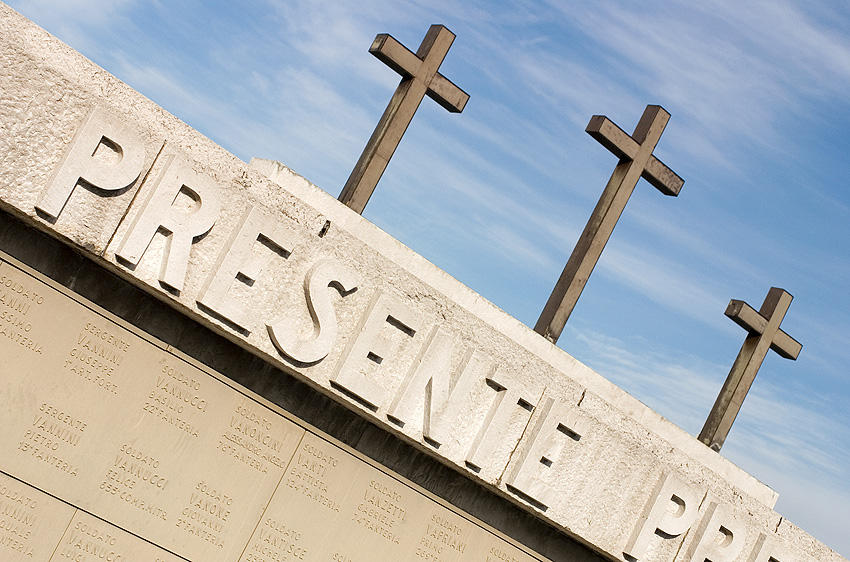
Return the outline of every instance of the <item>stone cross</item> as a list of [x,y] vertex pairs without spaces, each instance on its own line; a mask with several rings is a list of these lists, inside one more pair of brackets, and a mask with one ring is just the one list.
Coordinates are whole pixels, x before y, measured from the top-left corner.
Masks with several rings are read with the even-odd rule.
[[442,25],[432,25],[415,55],[388,34],[379,34],[370,48],[370,52],[401,75],[402,79],[340,195],[339,200],[361,214],[394,152],[420,104],[426,94],[450,112],[462,112],[470,96],[439,73],[439,68],[456,36]]
[[718,397],[698,438],[702,442],[716,451],[720,450],[767,353],[770,348],[784,358],[796,360],[803,346],[779,328],[793,298],[789,293],[782,289],[773,287],[769,291],[758,313],[743,301],[731,300],[725,312],[727,316],[749,333],[734,363]]
[[620,159],[605,189],[566,265],[534,329],[553,343],[557,341],[579,297],[638,181],[642,176],[665,195],[676,196],[685,182],[652,154],[669,119],[670,114],[660,106],[648,105],[631,137],[604,116],[594,115],[585,130]]

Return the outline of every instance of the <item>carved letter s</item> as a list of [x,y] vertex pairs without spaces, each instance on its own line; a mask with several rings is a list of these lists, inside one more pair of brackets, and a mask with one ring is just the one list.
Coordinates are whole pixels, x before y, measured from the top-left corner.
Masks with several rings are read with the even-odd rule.
[[275,346],[280,352],[301,363],[314,363],[324,359],[337,341],[338,329],[336,314],[327,288],[332,287],[342,294],[353,291],[360,282],[358,274],[351,268],[334,260],[326,259],[315,263],[305,277],[304,287],[307,304],[314,327],[314,334],[312,338],[304,340],[299,338],[290,322],[284,319],[266,327]]

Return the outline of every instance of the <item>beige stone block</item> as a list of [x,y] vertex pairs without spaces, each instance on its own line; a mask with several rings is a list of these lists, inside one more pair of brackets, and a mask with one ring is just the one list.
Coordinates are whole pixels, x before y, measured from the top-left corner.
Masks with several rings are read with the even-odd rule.
[[496,562],[527,562],[545,560],[445,504],[425,492],[322,437],[309,431],[299,446],[287,471],[239,562],[283,562],[291,560],[349,562],[416,560],[435,562],[461,562],[469,559]]
[[0,264],[0,298],[6,305],[0,335],[0,348],[5,359],[2,376],[8,407],[2,418],[8,430],[0,436],[3,469],[44,490],[176,552],[203,558],[239,553],[262,513],[265,498],[270,498],[304,430],[242,394],[186,360],[5,262]]
[[82,511],[76,510],[49,562],[183,562],[183,559],[139,537],[109,523]]
[[[777,553],[786,552],[798,562],[844,562],[845,558],[821,542],[793,523],[783,518],[775,528],[775,536],[770,537],[772,543],[777,545]],[[779,562],[785,562],[783,558],[778,558]]]
[[73,507],[46,494],[41,491],[5,474],[0,473],[0,558],[5,562],[47,562],[57,546],[75,511]]
[[745,560],[758,546],[758,539],[767,528],[757,524],[743,512],[719,500],[709,493],[703,502],[696,522],[692,527],[676,557],[674,562],[703,562],[707,559],[713,562],[732,562]]

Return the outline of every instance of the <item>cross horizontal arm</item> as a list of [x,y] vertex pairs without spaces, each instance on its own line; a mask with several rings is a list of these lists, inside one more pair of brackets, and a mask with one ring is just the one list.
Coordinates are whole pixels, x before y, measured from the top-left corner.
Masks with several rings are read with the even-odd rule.
[[740,326],[752,334],[757,335],[763,333],[767,325],[767,320],[747,303],[743,301],[731,299],[724,314]]
[[802,349],[802,344],[801,344],[782,330],[780,330],[776,335],[773,342],[771,344],[770,348],[782,357],[787,359],[796,360]]
[[646,168],[642,176],[646,180],[663,194],[670,196],[678,196],[684,183],[684,180],[664,164],[660,160],[653,156],[648,163]]
[[[621,160],[633,160],[637,155],[640,145],[634,139],[605,116],[595,115],[591,119],[585,131]],[[651,155],[641,176],[662,193],[669,196],[677,196],[685,181],[654,156]]]
[[634,139],[605,116],[601,115],[593,115],[585,131],[621,160],[633,160],[636,156],[640,146]]
[[445,109],[453,113],[458,113],[462,112],[470,97],[469,95],[441,74],[437,73],[432,79],[428,90],[427,95]]
[[418,73],[422,62],[417,56],[389,34],[378,34],[374,40],[369,52],[399,74],[406,77],[413,76]]
[[[426,94],[448,111],[455,113],[461,113],[469,99],[469,95],[441,74],[437,72],[430,77],[421,75],[423,61],[418,55],[413,53],[389,34],[378,34],[370,48],[370,53],[405,78],[416,78],[423,81],[428,88]],[[438,26],[437,30],[433,32],[429,30],[429,34],[433,34],[429,46],[440,39],[451,44],[454,35],[442,26]]]
[[[768,322],[761,314],[746,303],[739,300],[731,300],[725,312],[726,316],[753,335],[761,335],[766,329]],[[803,346],[780,328],[771,343],[770,348],[782,357],[787,359],[796,360]]]

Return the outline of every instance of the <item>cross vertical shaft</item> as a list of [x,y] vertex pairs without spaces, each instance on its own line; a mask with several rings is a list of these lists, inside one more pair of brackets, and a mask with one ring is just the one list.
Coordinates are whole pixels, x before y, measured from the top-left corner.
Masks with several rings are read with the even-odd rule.
[[793,297],[782,289],[774,287],[770,289],[758,313],[743,301],[731,300],[724,314],[749,332],[698,438],[702,442],[716,451],[720,450],[766,355],[771,348],[784,358],[796,360],[803,346],[779,329]]
[[578,299],[639,179],[643,177],[665,195],[677,196],[684,181],[652,154],[669,120],[670,114],[660,106],[648,105],[631,137],[604,116],[592,116],[586,131],[620,159],[539,318],[534,330],[554,343],[559,337]]
[[415,55],[388,34],[378,34],[369,51],[401,75],[402,79],[392,98],[339,196],[339,200],[357,212],[362,213],[395,150],[425,95],[429,96],[450,112],[461,112],[469,99],[468,95],[438,72],[440,66],[456,36],[442,25],[432,25]]

